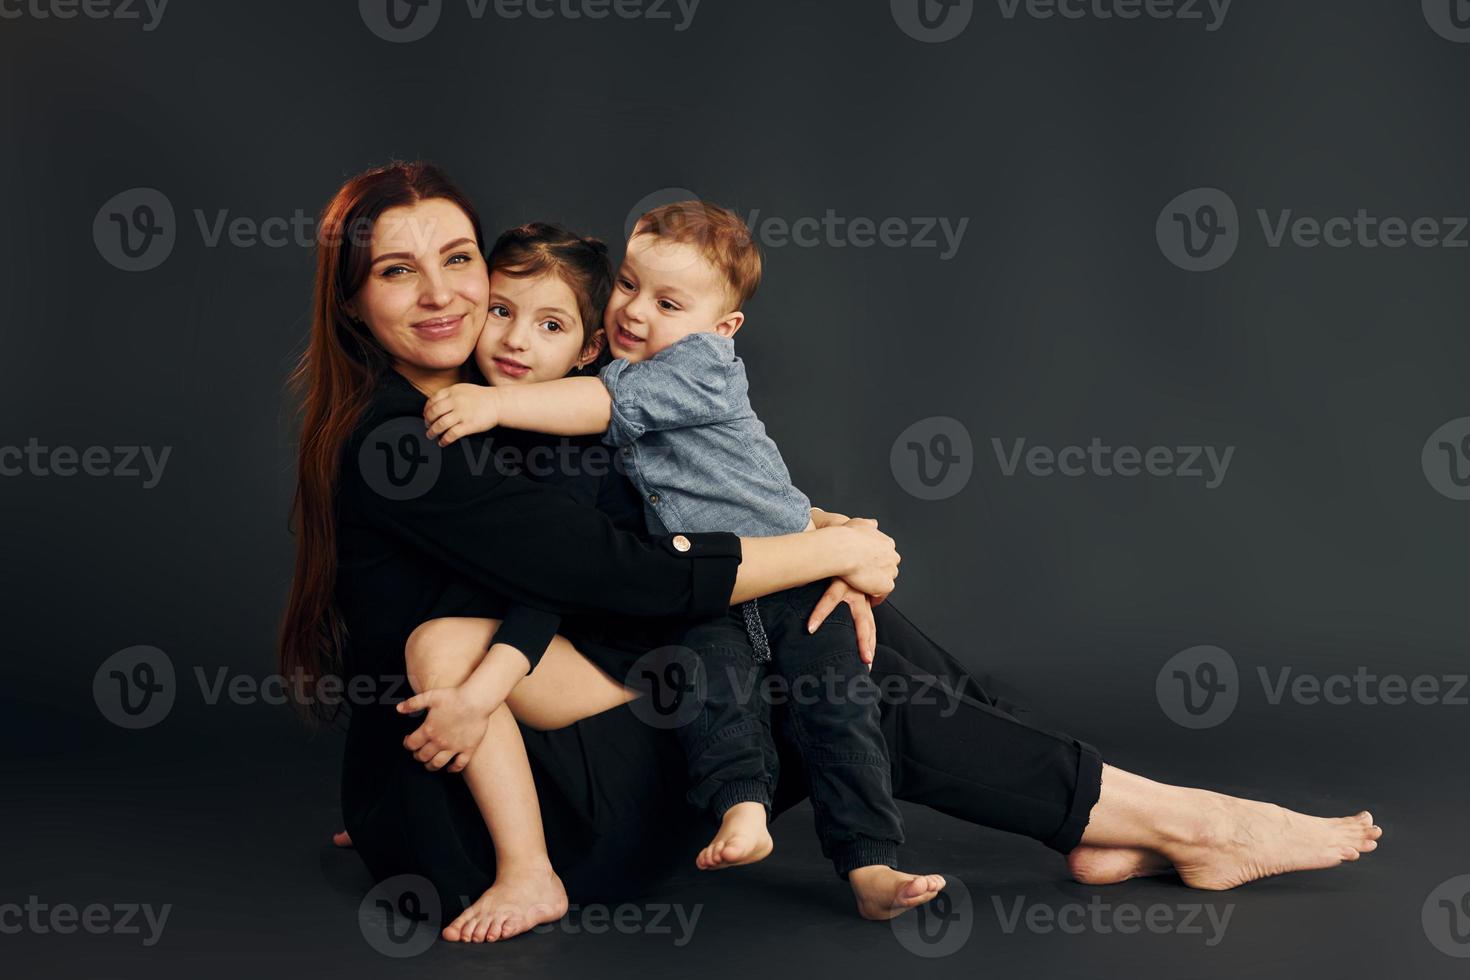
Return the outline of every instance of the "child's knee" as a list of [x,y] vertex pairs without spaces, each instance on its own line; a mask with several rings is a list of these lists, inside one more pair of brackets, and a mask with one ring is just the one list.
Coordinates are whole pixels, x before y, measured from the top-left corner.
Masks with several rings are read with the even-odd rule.
[[[405,645],[405,661],[409,683],[416,692],[458,683],[472,670],[478,642],[474,635],[476,631],[463,619],[444,618],[426,621],[418,626],[410,635]],[[498,625],[498,621],[488,621],[491,634]]]

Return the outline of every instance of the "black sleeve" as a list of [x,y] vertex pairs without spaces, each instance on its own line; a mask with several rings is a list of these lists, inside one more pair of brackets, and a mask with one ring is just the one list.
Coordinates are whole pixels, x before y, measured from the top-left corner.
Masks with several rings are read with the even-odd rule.
[[534,670],[560,627],[561,615],[519,604],[509,609],[491,640],[492,644],[503,643],[514,647],[523,653],[530,662],[530,670]]
[[394,400],[392,417],[377,412],[364,422],[344,454],[340,479],[343,506],[454,569],[469,580],[514,602],[559,614],[614,613],[646,617],[708,618],[727,610],[741,558],[740,538],[727,532],[668,534],[646,539],[616,528],[606,516],[561,488],[503,472],[493,460],[493,439],[473,435],[443,449],[424,437],[421,394],[409,402]]

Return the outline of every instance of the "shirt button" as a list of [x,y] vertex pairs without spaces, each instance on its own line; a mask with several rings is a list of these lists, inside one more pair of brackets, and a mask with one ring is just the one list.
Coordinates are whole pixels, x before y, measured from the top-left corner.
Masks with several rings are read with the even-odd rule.
[[631,454],[631,447],[624,447],[622,450],[622,455],[627,456]]
[[659,496],[656,492],[649,495],[649,501],[655,504],[659,502]]
[[692,546],[690,540],[684,535],[680,534],[673,537],[672,544],[675,549],[680,552],[688,552]]

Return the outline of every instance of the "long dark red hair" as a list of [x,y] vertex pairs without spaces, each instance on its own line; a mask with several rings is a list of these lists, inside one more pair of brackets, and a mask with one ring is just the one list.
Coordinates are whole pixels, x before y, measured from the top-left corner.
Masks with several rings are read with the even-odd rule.
[[[483,253],[482,225],[473,204],[442,170],[431,164],[395,162],[348,179],[324,209],[319,223],[312,319],[308,346],[291,376],[291,388],[300,401],[302,422],[296,486],[291,513],[297,536],[294,576],[279,638],[279,668],[292,690],[303,690],[298,678],[310,683],[340,669],[347,636],[345,626],[334,602],[337,566],[335,496],[343,451],[384,373],[392,369],[392,359],[363,323],[346,309],[370,273],[372,226],[386,210],[431,199],[445,199],[457,205],[469,218]],[[301,705],[309,714],[323,719],[334,713],[314,698]]]

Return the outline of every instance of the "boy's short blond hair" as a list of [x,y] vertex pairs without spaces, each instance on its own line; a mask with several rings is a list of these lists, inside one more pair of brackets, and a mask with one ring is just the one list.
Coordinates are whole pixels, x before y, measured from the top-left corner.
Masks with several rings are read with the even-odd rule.
[[733,212],[718,205],[698,200],[687,200],[657,207],[642,215],[635,226],[632,237],[649,233],[662,240],[694,245],[701,255],[726,277],[736,309],[740,308],[756,293],[762,274],[762,263],[759,250],[746,224]]

